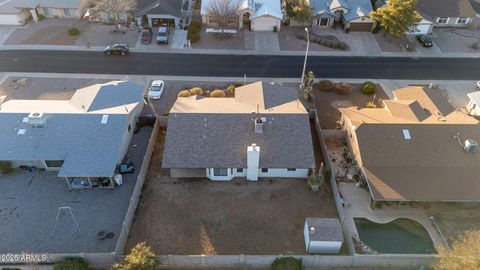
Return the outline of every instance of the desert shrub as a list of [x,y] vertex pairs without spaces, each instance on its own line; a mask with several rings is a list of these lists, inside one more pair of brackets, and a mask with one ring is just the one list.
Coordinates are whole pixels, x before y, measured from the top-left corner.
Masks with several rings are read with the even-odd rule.
[[190,97],[192,95],[189,90],[183,90],[178,93],[178,97]]
[[195,95],[199,96],[203,95],[203,90],[199,87],[194,87],[190,89],[189,92],[191,95]]
[[335,89],[338,94],[348,94],[352,88],[353,87],[349,84],[344,82],[342,82],[335,85]]
[[41,21],[45,19],[45,16],[42,14],[37,14],[38,20]]
[[225,91],[220,89],[216,89],[218,90],[214,90],[210,93],[210,97],[225,97]]
[[12,165],[10,161],[0,161],[0,173],[4,174],[8,174],[12,172],[13,172],[13,170]]
[[331,46],[333,47],[331,48],[338,49],[339,47],[339,42],[337,41],[332,41]]
[[318,84],[319,84],[319,89],[322,91],[329,91],[333,89],[333,85],[332,81],[328,80],[320,80]]
[[54,263],[54,265],[53,269],[56,270],[87,270],[88,268],[88,264],[81,258],[66,258],[62,260]]
[[199,33],[201,30],[202,26],[201,22],[197,21],[191,21],[191,22],[188,28],[187,35],[187,39],[189,39],[190,40],[192,44],[200,40],[200,36]]
[[365,95],[371,95],[375,94],[376,88],[375,84],[373,82],[369,81],[365,81],[362,85],[361,88],[361,92]]
[[157,270],[157,263],[155,255],[150,246],[146,245],[147,244],[143,242],[136,245],[125,258],[124,262],[121,264],[115,264],[113,267],[114,270]]
[[369,108],[376,108],[376,106],[374,102],[370,101],[368,103],[367,101],[366,107]]
[[344,50],[346,50],[348,47],[346,43],[344,42],[339,42],[339,49]]
[[472,43],[470,47],[475,50],[480,50],[480,41],[479,41]]
[[80,33],[79,29],[76,28],[76,27],[72,27],[68,29],[68,34],[71,36],[78,36]]
[[272,270],[301,270],[302,268],[302,263],[301,259],[297,259],[292,257],[282,257],[280,258],[276,258],[272,264],[271,267]]
[[226,94],[230,95],[234,95],[235,93],[235,86],[233,85],[229,85],[226,89]]

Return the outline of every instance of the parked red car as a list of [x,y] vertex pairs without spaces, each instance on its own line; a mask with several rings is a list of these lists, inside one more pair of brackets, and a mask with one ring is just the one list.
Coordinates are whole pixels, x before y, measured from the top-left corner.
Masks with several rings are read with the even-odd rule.
[[150,44],[152,40],[152,30],[150,29],[144,29],[141,34],[141,42],[144,44]]

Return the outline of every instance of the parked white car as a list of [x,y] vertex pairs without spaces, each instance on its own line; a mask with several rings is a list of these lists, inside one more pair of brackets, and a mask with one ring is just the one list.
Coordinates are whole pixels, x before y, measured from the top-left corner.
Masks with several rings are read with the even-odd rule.
[[160,99],[162,95],[164,88],[164,81],[160,80],[154,80],[149,87],[148,92],[148,97],[151,99]]

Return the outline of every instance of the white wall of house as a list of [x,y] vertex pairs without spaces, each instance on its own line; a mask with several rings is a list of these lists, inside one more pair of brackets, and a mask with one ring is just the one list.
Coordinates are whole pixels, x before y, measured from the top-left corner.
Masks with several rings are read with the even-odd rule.
[[[139,116],[143,108],[144,104],[143,100],[138,103],[138,104],[130,113],[128,118],[126,127],[124,131],[123,137],[123,141],[122,146],[119,153],[119,158],[118,163],[121,163],[127,152],[132,138],[135,130],[137,117]],[[129,124],[130,126],[130,132],[128,129]]]
[[435,18],[434,19],[434,27],[458,27],[463,28],[461,27],[466,27],[472,23],[473,19],[474,18],[464,17],[437,17]]
[[470,100],[466,107],[468,113],[473,116],[480,116],[480,108],[479,104],[477,104],[474,100],[470,99]]
[[[294,168],[296,169],[279,168],[275,168],[261,169],[257,169],[258,177],[285,178],[307,178],[309,173],[309,169],[300,169]],[[206,175],[208,179],[215,181],[229,181],[236,177],[247,177],[247,173],[248,169],[246,168],[242,168],[243,171],[240,171],[236,168],[224,168],[222,172],[227,171],[226,175],[219,176],[214,174],[214,168],[206,168]],[[267,170],[266,172],[262,172],[262,170]],[[256,181],[255,179],[251,181]]]
[[0,25],[20,25],[22,24],[21,15],[22,13],[18,14],[0,14]]
[[48,18],[56,18],[54,17],[63,18],[78,18],[81,16],[79,12],[79,9],[67,9],[59,8],[43,7],[39,7],[37,8],[36,9],[37,13],[42,15]]
[[280,31],[281,27],[281,20],[272,16],[265,16],[257,17],[251,20],[251,30],[254,31],[273,31],[275,26],[276,26],[278,31]]

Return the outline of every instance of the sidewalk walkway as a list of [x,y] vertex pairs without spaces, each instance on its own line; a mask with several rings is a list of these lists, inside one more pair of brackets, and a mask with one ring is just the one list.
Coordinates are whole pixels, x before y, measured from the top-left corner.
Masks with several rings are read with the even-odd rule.
[[183,49],[185,44],[187,40],[187,31],[178,29],[176,29],[173,37],[171,48],[176,49]]

